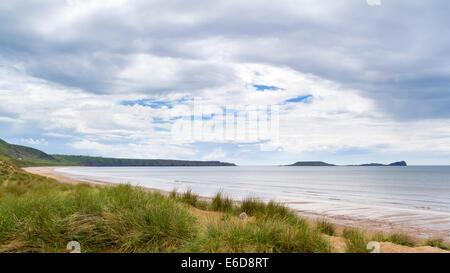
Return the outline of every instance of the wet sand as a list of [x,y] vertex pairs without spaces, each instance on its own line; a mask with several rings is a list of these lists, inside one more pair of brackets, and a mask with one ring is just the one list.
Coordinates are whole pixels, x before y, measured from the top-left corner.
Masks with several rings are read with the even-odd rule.
[[[341,207],[337,207],[333,209],[326,207],[321,208],[315,204],[311,204],[311,208],[308,207],[309,204],[305,202],[300,202],[300,204],[287,204],[296,209],[300,215],[313,219],[320,219],[325,218],[330,222],[338,226],[345,227],[355,227],[375,233],[380,232],[390,233],[395,232],[405,233],[420,240],[432,238],[441,238],[450,243],[450,216],[444,216],[440,214],[419,214],[405,210],[404,212],[392,211],[384,208],[376,212],[372,212],[373,208],[363,209],[365,208]],[[432,223],[433,227],[428,227],[423,223]]]

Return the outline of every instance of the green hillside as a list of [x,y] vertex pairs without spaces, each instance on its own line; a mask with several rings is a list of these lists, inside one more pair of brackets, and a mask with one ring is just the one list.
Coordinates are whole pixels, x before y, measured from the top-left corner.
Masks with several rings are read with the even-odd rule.
[[10,144],[0,139],[0,158],[7,160],[19,166],[28,166],[51,165],[59,165],[63,163],[56,159],[54,157],[36,149],[24,146]]
[[0,139],[0,159],[6,160],[13,163],[18,166],[22,167],[33,166],[116,166],[235,166],[235,164],[231,163],[216,161],[197,161],[177,160],[155,159],[134,159],[112,158],[65,155],[50,155],[36,149],[24,146],[10,144]]
[[69,163],[72,165],[91,166],[234,166],[236,164],[217,161],[195,161],[177,160],[155,159],[137,159],[115,158],[96,157],[84,156],[58,155],[54,155],[52,156],[60,162],[64,162]]

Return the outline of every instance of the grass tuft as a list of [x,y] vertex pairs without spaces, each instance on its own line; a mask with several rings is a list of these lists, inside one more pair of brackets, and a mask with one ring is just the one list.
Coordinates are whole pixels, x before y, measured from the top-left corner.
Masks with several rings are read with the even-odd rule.
[[390,242],[395,244],[407,246],[412,247],[416,245],[416,244],[413,238],[412,238],[406,234],[402,233],[394,233],[386,234],[382,232],[376,232],[371,238],[372,241],[383,242]]
[[187,189],[184,193],[180,194],[179,195],[175,189],[170,193],[169,192],[169,197],[176,200],[184,203],[188,205],[199,209],[206,210],[207,210],[209,205],[207,201],[201,200],[197,194],[193,193],[191,189]]
[[441,238],[434,238],[426,241],[425,244],[426,245],[443,249],[444,250],[450,250],[450,245],[445,244],[444,240]]
[[368,253],[367,247],[367,243],[368,243],[364,235],[360,230],[355,229],[351,229],[345,228],[342,235],[346,240],[346,252],[349,253]]
[[196,207],[198,200],[198,195],[194,194],[191,189],[187,189],[181,196],[181,201],[185,203],[194,207]]
[[281,204],[274,201],[270,201],[267,203],[254,198],[246,198],[240,203],[241,204],[234,209],[237,214],[244,212],[250,216],[255,216],[259,218],[284,218],[288,219],[297,218],[294,212],[285,206]]
[[218,192],[212,200],[211,203],[211,210],[215,211],[230,212],[233,210],[234,204],[233,206],[233,202],[230,198],[226,197],[223,197],[222,193],[220,192]]
[[336,235],[335,227],[325,219],[322,219],[316,222],[316,226],[317,230],[318,230],[322,233],[332,236]]
[[329,242],[322,238],[320,233],[306,225],[301,220],[297,223],[291,223],[278,219],[259,219],[252,221],[241,221],[237,218],[229,221],[212,223],[208,224],[206,232],[197,243],[193,243],[188,251],[199,252],[228,252],[265,253],[276,253],[280,252],[287,253],[326,253],[332,251]]
[[387,241],[387,235],[386,237],[385,233],[381,232],[377,232],[370,237],[370,241],[383,242]]
[[389,235],[388,236],[385,240],[386,241],[391,242],[395,244],[407,246],[411,247],[415,246],[415,242],[414,241],[411,237],[406,234],[402,233],[393,233]]

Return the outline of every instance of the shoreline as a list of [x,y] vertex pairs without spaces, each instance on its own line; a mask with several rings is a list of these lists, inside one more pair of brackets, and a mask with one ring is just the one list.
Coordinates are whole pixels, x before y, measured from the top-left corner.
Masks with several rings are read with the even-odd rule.
[[[62,168],[73,168],[84,167],[82,166],[43,166],[41,167],[25,167],[21,169],[25,171],[33,174],[42,176],[54,179],[59,182],[73,185],[82,184],[88,184],[96,186],[112,186],[121,185],[118,183],[114,183],[105,181],[89,179],[80,179],[72,178],[68,175],[65,175],[61,172],[56,171],[55,169]],[[156,192],[167,195],[171,192],[155,188],[136,186],[132,187],[136,187],[151,191]],[[205,200],[209,200],[212,198],[201,196],[200,197]]]
[[[343,230],[345,228],[356,228],[364,230],[368,234],[374,234],[378,232],[382,232],[386,233],[395,232],[406,233],[415,239],[421,241],[432,238],[443,238],[445,242],[450,242],[450,233],[446,234],[441,232],[431,230],[423,228],[414,228],[410,226],[406,227],[401,221],[392,223],[385,221],[382,219],[365,219],[344,215],[328,215],[325,213],[314,212],[293,208],[292,209],[300,216],[304,217],[309,221],[313,222],[321,219],[325,219],[334,225],[339,229]],[[30,173],[54,179],[58,182],[75,185],[83,183],[98,186],[114,186],[119,184],[105,181],[86,179],[79,179],[73,178],[61,172],[56,171],[55,169],[67,167],[74,168],[81,167],[79,166],[47,166],[43,167],[27,167],[22,169]],[[168,195],[171,192],[155,188],[135,186],[143,189]],[[300,201],[287,203],[286,205],[292,204],[299,205],[306,203]],[[211,200],[211,197],[199,196],[202,200]]]

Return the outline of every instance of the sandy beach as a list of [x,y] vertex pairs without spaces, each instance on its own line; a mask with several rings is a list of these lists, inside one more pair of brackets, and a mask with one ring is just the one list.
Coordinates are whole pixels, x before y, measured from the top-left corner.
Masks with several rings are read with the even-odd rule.
[[55,171],[56,168],[59,168],[57,167],[27,167],[25,168],[21,168],[26,171],[34,174],[39,175],[57,180],[58,182],[70,184],[75,185],[81,183],[88,183],[90,182],[77,180],[63,175]]
[[[44,167],[26,167],[22,169],[30,173],[50,178],[54,179],[59,182],[69,184],[76,185],[81,183],[94,185],[99,186],[116,186],[117,184],[104,181],[95,180],[91,179],[75,179],[65,175],[62,173],[54,170],[62,167],[60,166],[46,166]],[[145,188],[145,189],[161,193],[168,194],[169,192],[154,188]],[[71,168],[77,168],[77,166],[71,166]]]
[[[359,218],[357,212],[355,212],[355,216],[351,216],[351,211],[341,215],[331,215],[327,213],[316,213],[301,208],[308,206],[308,202],[303,202],[299,201],[294,204],[299,215],[303,216],[312,221],[325,218],[340,229],[347,227],[356,227],[365,230],[369,233],[384,232],[404,232],[411,236],[421,240],[429,238],[442,238],[448,242],[449,240],[449,232],[441,232],[421,227],[421,229],[412,225],[408,225],[408,214],[401,215],[399,214],[390,216],[396,219],[396,221],[392,221],[392,219],[384,219],[387,217],[380,217],[376,219]],[[75,179],[55,170],[62,167],[29,167],[23,169],[26,171],[35,174],[51,178],[63,183],[73,184],[86,183],[94,185],[113,186],[118,184],[116,184],[103,181],[83,179],[84,180]],[[169,192],[158,189],[150,188],[144,188],[146,189],[166,194]],[[202,197],[202,199],[211,199],[207,197]]]

